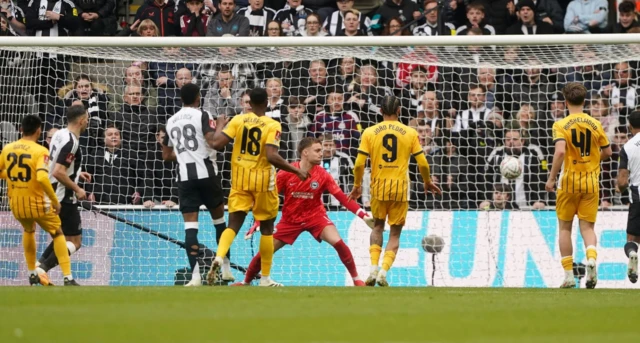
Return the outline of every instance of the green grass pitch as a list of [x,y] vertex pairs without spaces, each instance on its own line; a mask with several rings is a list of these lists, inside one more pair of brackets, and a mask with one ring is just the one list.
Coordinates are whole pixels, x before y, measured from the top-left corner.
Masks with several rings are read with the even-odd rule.
[[274,342],[434,342],[540,343],[571,342],[629,342],[638,340],[639,329],[637,318],[639,296],[637,291],[611,290],[512,289],[390,288],[283,288],[279,289],[220,287],[185,288],[181,287],[2,287],[0,291],[0,342],[111,342]]

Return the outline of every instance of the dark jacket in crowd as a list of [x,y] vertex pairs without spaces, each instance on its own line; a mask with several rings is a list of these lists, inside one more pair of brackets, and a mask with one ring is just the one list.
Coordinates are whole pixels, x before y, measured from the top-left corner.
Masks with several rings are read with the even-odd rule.
[[168,2],[161,5],[157,4],[154,0],[147,0],[138,10],[134,20],[138,20],[151,19],[156,25],[158,27],[160,36],[174,36],[179,35],[180,30],[178,17],[176,17],[174,12],[175,4],[173,0],[168,0]]

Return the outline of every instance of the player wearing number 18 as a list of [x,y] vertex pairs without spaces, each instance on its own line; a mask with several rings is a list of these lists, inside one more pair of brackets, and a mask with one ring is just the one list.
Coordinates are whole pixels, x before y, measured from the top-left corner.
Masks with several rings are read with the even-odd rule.
[[278,153],[280,144],[281,124],[265,115],[268,102],[266,90],[258,87],[250,92],[250,104],[253,112],[235,116],[226,126],[228,119],[223,115],[218,117],[212,147],[218,150],[223,149],[230,141],[234,140],[231,162],[231,190],[228,198],[229,226],[222,234],[213,264],[207,278],[210,285],[217,281],[217,273],[234,239],[244,222],[247,212],[251,209],[255,220],[261,222],[261,231],[260,248],[262,277],[260,286],[281,286],[270,279],[270,273],[274,251],[273,234],[274,221],[278,213],[279,203],[275,167],[294,174],[303,181],[308,177],[308,172],[301,170],[286,162]]
[[[425,184],[425,191],[430,191],[434,193],[441,193],[440,189],[431,181],[429,166],[418,138],[418,134],[416,130],[399,122],[398,117],[401,109],[399,99],[394,96],[385,96],[381,108],[384,121],[366,129],[362,136],[355,165],[354,186],[349,198],[356,199],[360,197],[364,167],[368,157],[371,161],[371,184],[370,188],[372,217],[376,220],[370,238],[370,251],[371,263],[370,274],[366,282],[367,286],[372,286],[376,283],[381,286],[388,286],[386,275],[394,260],[399,247],[399,239],[408,209],[408,188],[409,182],[408,173],[409,159],[413,156],[418,164],[421,175]],[[379,259],[382,249],[384,227],[386,218],[391,228],[390,235],[385,251],[381,270],[378,269]]]
[[41,134],[42,123],[39,117],[34,115],[28,115],[22,121],[21,127],[23,136],[20,140],[6,145],[0,155],[0,176],[7,179],[10,208],[14,216],[24,228],[23,239],[24,252],[31,285],[39,284],[40,280],[36,268],[36,253],[35,226],[36,222],[43,229],[50,234],[53,239],[54,252],[57,257],[65,278],[72,278],[69,254],[67,250],[66,241],[61,228],[61,222],[58,216],[61,206],[49,180],[49,153],[47,149],[36,143]]
[[586,247],[587,267],[586,284],[587,288],[595,288],[597,281],[596,259],[597,255],[596,247],[597,241],[594,229],[599,203],[599,189],[600,163],[611,156],[612,152],[609,142],[600,122],[583,112],[584,103],[587,92],[586,88],[580,83],[568,83],[562,90],[569,112],[569,116],[555,123],[552,130],[555,149],[551,171],[545,187],[548,192],[553,192],[556,185],[556,177],[560,171],[557,194],[556,209],[559,225],[559,249],[562,257],[561,261],[565,274],[561,288],[575,288],[575,279],[573,273],[573,250],[571,234],[573,218],[578,215],[580,230]]

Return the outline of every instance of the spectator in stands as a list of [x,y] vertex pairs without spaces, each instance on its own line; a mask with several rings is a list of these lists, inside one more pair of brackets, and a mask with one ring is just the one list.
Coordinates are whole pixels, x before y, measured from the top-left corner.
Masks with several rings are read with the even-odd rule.
[[517,204],[512,201],[511,195],[513,191],[509,184],[501,183],[497,183],[493,185],[492,199],[491,201],[487,200],[483,201],[479,204],[478,208],[482,210],[518,210],[519,208]]
[[585,45],[573,45],[573,53],[575,60],[582,61],[592,61],[595,63],[579,66],[575,66],[567,68],[562,68],[560,73],[563,83],[572,82],[580,82],[586,87],[589,92],[597,91],[602,88],[603,78],[604,73],[602,64],[596,64],[597,57],[593,49],[591,49]]
[[138,37],[136,36],[145,37],[155,37],[160,36],[160,31],[154,22],[150,19],[136,19],[133,24],[117,33],[116,36],[131,36]]
[[111,121],[116,125],[121,128],[124,148],[136,151],[145,151],[148,143],[152,141],[153,134],[156,130],[158,122],[156,113],[152,112],[148,107],[143,104],[144,100],[141,86],[129,85],[125,87],[123,98],[124,103],[119,111],[112,113]]
[[[337,151],[337,146],[332,133],[327,132],[321,135],[323,151],[323,156],[322,167],[331,175],[335,182],[339,185],[343,192],[347,192],[353,186],[353,173],[354,165],[352,157],[343,152]],[[334,209],[338,209],[340,206],[340,202],[329,194],[322,195],[324,204],[334,207]]]
[[294,36],[299,35],[300,32],[306,30],[306,18],[314,11],[302,5],[302,0],[287,0],[287,5],[276,13],[275,19],[281,23],[282,30],[286,36]]
[[420,144],[426,156],[435,155],[440,149],[434,138],[435,133],[432,124],[432,122],[424,118],[415,119],[410,123],[413,128],[417,131]]
[[189,37],[193,36],[200,37],[206,36],[207,27],[211,17],[205,10],[203,0],[187,0],[186,4],[188,11],[179,17],[180,31],[181,35]]
[[[536,7],[532,9],[535,11],[536,21],[541,21],[550,24],[554,29],[555,33],[564,33],[564,13],[563,9],[560,5],[557,0],[533,0],[535,6]],[[520,0],[516,1],[515,0],[516,6],[520,4]]]
[[608,100],[600,95],[596,94],[591,97],[589,102],[587,110],[590,115],[598,120],[602,125],[604,132],[606,133],[609,140],[612,141],[615,135],[616,130],[620,124],[616,115],[610,113],[610,108]]
[[[397,17],[393,17],[384,23],[384,24],[380,35],[385,36],[410,36],[411,32],[408,28],[404,27],[402,19]],[[403,48],[406,52],[410,52],[413,50],[410,48]]]
[[519,21],[507,29],[506,33],[514,35],[530,35],[551,34],[555,33],[552,25],[545,21],[539,19],[536,15],[536,6],[533,0],[519,0],[517,6]]
[[123,84],[116,86],[110,104],[109,112],[113,113],[120,110],[124,102],[122,94],[125,94],[125,87],[129,85],[138,86],[142,88],[143,104],[154,112],[158,104],[158,96],[157,89],[149,86],[150,81],[144,77],[144,73],[140,66],[132,65],[125,69],[125,75],[123,79]]
[[330,15],[337,9],[336,2],[338,1],[332,0],[304,0],[305,7],[316,13],[320,16],[320,24]]
[[332,79],[331,84],[344,86],[346,87],[352,83],[357,73],[357,69],[356,60],[354,57],[342,57],[337,66],[337,72],[335,66],[331,78]]
[[564,28],[567,33],[604,33],[607,28],[608,22],[608,4],[606,0],[574,0],[568,5],[564,20]]
[[[158,105],[165,107],[156,111],[161,115],[160,122],[164,124],[174,110],[173,106],[175,97],[179,97],[178,92],[179,88],[177,83],[180,76],[180,83],[184,84],[186,78],[191,78],[191,71],[196,69],[196,65],[189,63],[163,62],[149,62],[148,71],[151,82],[157,87]],[[164,48],[163,51],[167,56],[178,55],[181,48]],[[188,73],[184,71],[178,76],[178,70],[186,69]]]
[[[620,126],[614,131],[616,132],[612,143],[612,157],[602,164],[612,164],[606,168],[612,171],[611,175],[606,177],[607,179],[616,180],[620,156],[620,151],[630,138],[629,130],[628,126]],[[615,205],[628,205],[630,202],[628,189],[621,193],[619,191],[615,185],[613,182],[613,193],[609,196],[605,193],[601,204],[603,207],[607,206],[605,200]],[[603,175],[604,180],[606,175]]]
[[357,152],[358,142],[360,137],[359,124],[359,118],[352,112],[344,110],[344,93],[341,87],[333,87],[328,91],[327,102],[327,110],[317,114],[313,123],[310,127],[310,134],[317,137],[325,133],[332,133],[338,150],[347,154],[352,157],[356,156]]
[[[543,209],[545,206],[545,196],[544,185],[547,172],[547,166],[546,161],[540,149],[534,146],[524,146],[524,140],[520,130],[513,128],[505,132],[504,146],[498,147],[493,150],[489,156],[485,168],[485,184],[506,183],[515,184],[515,202],[520,207],[531,206],[535,209]],[[506,156],[512,156],[518,158],[522,165],[523,170],[521,175],[515,180],[509,180],[501,176],[500,171],[500,164]]]
[[245,16],[249,22],[249,36],[268,36],[268,24],[275,19],[276,11],[264,5],[264,0],[249,0],[249,6],[242,8],[237,11],[237,14]]
[[549,104],[549,108],[550,116],[549,116],[552,120],[554,122],[558,121],[567,116],[567,112],[566,105],[564,97],[561,92],[556,92],[551,95],[551,100]]
[[360,119],[362,130],[370,126],[374,125],[383,120],[380,109],[382,105],[383,100],[386,95],[391,95],[390,91],[384,87],[378,86],[378,77],[376,68],[371,63],[360,67],[358,75],[349,85],[347,91],[346,98],[349,105],[350,109],[356,113]]
[[428,83],[429,78],[429,74],[426,68],[420,64],[411,69],[409,80],[410,80],[408,85],[396,91],[396,93],[400,98],[402,102],[402,112],[401,119],[406,122],[411,118],[416,117],[419,107],[425,93],[431,90],[435,90],[435,86]]
[[10,0],[0,0],[0,13],[4,16],[1,21],[0,36],[22,36],[27,35],[25,21],[25,15],[24,8],[26,8],[28,4],[27,2],[18,2],[14,3]]
[[328,85],[327,69],[323,60],[315,60],[310,63],[309,70],[309,78],[297,79],[293,79],[290,89],[291,95],[303,98],[303,102],[307,107],[307,112],[313,116],[317,113],[324,110],[324,105],[326,104],[327,90]]
[[110,36],[114,35],[117,28],[116,17],[116,0],[76,0],[76,5],[78,9],[78,14],[82,21],[82,30],[85,36]]
[[299,36],[317,37],[326,36],[327,34],[321,29],[320,25],[321,21],[320,20],[320,16],[316,13],[312,13],[307,16],[306,26],[304,30],[300,30],[297,34]]
[[344,22],[345,28],[342,33],[343,36],[348,36],[352,37],[357,36],[367,36],[366,31],[361,30],[360,19],[360,15],[353,10],[349,10],[344,13]]
[[166,36],[175,36],[180,34],[180,27],[178,18],[176,18],[174,13],[175,3],[173,0],[146,0],[136,13],[135,20],[139,20],[143,21],[146,19],[152,20],[159,30],[159,36],[165,37]]
[[180,89],[186,84],[192,83],[193,78],[190,70],[186,68],[180,68],[175,74],[175,80],[165,88],[161,89],[163,94],[158,99],[158,122],[163,124],[167,122],[168,119],[182,108],[182,102],[180,96]]
[[235,4],[234,0],[220,0],[219,5],[220,11],[209,23],[207,29],[207,36],[221,37],[226,34],[229,34],[233,36],[249,36],[250,32],[250,24],[248,18],[241,14],[235,13]]
[[417,27],[413,29],[413,36],[434,36],[443,35],[448,36],[456,34],[456,28],[451,22],[444,22],[443,27],[444,32],[442,34],[438,32],[438,23],[439,19],[438,2],[437,0],[425,0],[424,3],[424,10],[426,21],[426,23]]
[[277,37],[284,36],[280,23],[278,21],[272,20],[267,25],[267,33],[266,35],[270,37]]
[[[422,15],[417,4],[410,0],[385,0],[384,4],[378,8],[371,21],[371,29],[373,33],[380,35],[383,29],[383,25],[389,22],[391,18],[398,18],[401,22],[401,27],[399,29],[405,26]],[[410,25],[412,26],[407,28],[408,32],[412,32],[414,25]]]
[[[336,0],[338,10],[327,16],[322,26],[322,30],[331,36],[342,36],[345,28],[344,16],[346,12],[355,9],[353,8],[355,1],[353,0]],[[361,32],[368,32],[368,28],[371,20],[361,12],[357,11],[358,19]],[[306,25],[309,25],[308,21]]]
[[550,131],[545,124],[549,120],[542,116],[545,112],[541,112],[539,117],[534,105],[526,103],[521,105],[515,117],[516,122],[515,127],[519,127],[524,138],[528,140],[529,145],[534,145],[541,149],[546,153],[548,153],[547,148],[552,145],[551,138],[549,135]]
[[[265,114],[269,117],[281,123],[282,123],[283,119],[287,114],[287,107],[285,103],[285,99],[283,97],[283,87],[282,80],[276,78],[272,78],[266,81],[266,89],[268,96],[268,105]],[[284,126],[283,129],[284,132]]]
[[518,110],[518,105],[524,103],[532,104],[536,108],[547,108],[549,95],[554,93],[557,89],[554,83],[550,82],[548,78],[541,69],[542,63],[538,60],[534,58],[529,58],[529,64],[531,67],[526,70],[526,77],[520,82],[506,85],[505,90],[506,90],[504,106],[505,113],[505,117],[512,118]]
[[53,127],[47,131],[45,137],[45,144],[44,146],[48,149],[50,148],[51,140],[52,139],[54,134],[59,130],[57,127]]
[[[467,209],[473,207],[473,203],[468,201],[475,198],[468,194],[470,189],[468,176],[469,170],[469,162],[467,158],[458,154],[457,148],[450,139],[444,137],[444,147],[436,151],[431,158],[432,162],[432,175],[436,177],[439,184],[444,191],[440,203],[442,209]],[[424,193],[423,187],[418,187],[420,192]]]
[[467,23],[457,28],[456,35],[467,35],[470,29],[474,28],[478,28],[482,30],[482,35],[496,35],[496,29],[491,25],[486,23],[485,18],[485,6],[479,2],[475,2],[467,5],[466,9]]
[[177,188],[174,182],[175,178],[174,173],[175,167],[175,163],[171,161],[166,161],[162,159],[162,142],[167,133],[164,125],[159,125],[155,135],[155,140],[149,148],[144,161],[144,191],[142,195],[143,205],[147,208],[151,208],[157,205],[164,205],[170,208],[175,207],[178,201],[177,193]]
[[617,116],[621,124],[626,124],[627,117],[640,103],[638,88],[633,82],[634,78],[633,71],[630,67],[628,62],[620,62],[615,65],[614,70],[614,77],[610,84],[603,86],[599,93],[604,97],[609,99],[612,114]]
[[203,109],[209,112],[215,117],[221,114],[231,117],[241,112],[242,108],[240,101],[241,95],[245,89],[240,87],[238,83],[235,79],[230,69],[226,68],[217,72],[215,82],[209,89],[204,99]]
[[[72,84],[72,89],[68,90],[59,102],[57,109],[57,117],[53,122],[58,125],[65,125],[64,121],[66,110],[69,107],[75,102],[79,100],[87,111],[89,116],[89,125],[87,129],[80,137],[80,147],[96,147],[99,139],[103,136],[103,132],[108,116],[109,100],[103,89],[98,88],[86,74],[81,74],[77,76]],[[64,92],[65,88],[60,91]]]
[[496,96],[503,96],[499,94],[504,92],[503,86],[496,83],[496,69],[489,67],[480,67],[477,71],[477,80],[479,84],[484,86],[487,90],[486,95],[486,101],[485,103],[487,108],[493,110],[494,106],[496,106]]
[[495,30],[495,34],[504,34],[509,26],[516,22],[517,18],[515,5],[513,0],[482,0],[478,1],[476,0],[474,3],[484,4],[485,24],[491,25]]
[[430,52],[430,48],[425,46],[417,46],[415,50],[403,56],[403,60],[413,61],[413,63],[409,62],[404,62],[398,63],[396,71],[396,85],[399,87],[405,87],[411,83],[411,78],[412,70],[419,67],[425,68],[427,71],[427,82],[435,84],[438,79],[438,69],[435,64],[438,60],[436,56]]
[[468,109],[460,111],[455,115],[455,121],[452,132],[459,133],[463,131],[476,128],[470,123],[478,123],[486,120],[491,111],[486,106],[486,88],[482,85],[471,85],[468,94]]
[[240,114],[244,114],[252,112],[252,108],[250,102],[250,90],[245,90],[242,94],[241,98],[241,102],[242,110]]
[[287,151],[287,160],[292,161],[300,158],[301,157],[296,155],[298,144],[307,134],[310,123],[308,116],[306,112],[306,107],[299,97],[289,97],[288,99],[287,110],[288,114],[285,118],[285,122],[283,124],[283,133],[285,132],[284,127],[286,124],[288,137],[283,137],[283,141],[287,142],[286,153]]
[[141,199],[140,195],[142,175],[137,175],[138,168],[136,156],[137,152],[127,150],[122,148],[120,130],[114,126],[109,126],[104,132],[103,146],[97,148],[94,152],[89,154],[86,166],[87,170],[92,176],[92,182],[84,185],[89,200],[102,205],[135,204],[139,204]]
[[619,20],[613,27],[613,33],[628,33],[630,29],[636,27],[640,27],[640,22],[636,19],[635,8],[635,1],[621,1],[618,6],[618,12]]
[[417,108],[417,116],[410,119],[408,125],[415,128],[419,127],[418,123],[424,122],[428,124],[429,130],[433,137],[440,138],[443,134],[443,120],[440,114],[440,102],[435,91],[427,91],[422,96],[420,104]]

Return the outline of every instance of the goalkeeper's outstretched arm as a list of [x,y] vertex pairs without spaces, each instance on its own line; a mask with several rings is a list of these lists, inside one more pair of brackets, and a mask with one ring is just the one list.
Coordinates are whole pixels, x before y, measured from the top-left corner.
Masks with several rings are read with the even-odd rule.
[[371,229],[374,225],[374,219],[353,200],[348,197],[339,187],[333,180],[334,184],[329,188],[329,192],[346,208],[351,212],[355,214],[360,218],[364,220]]

